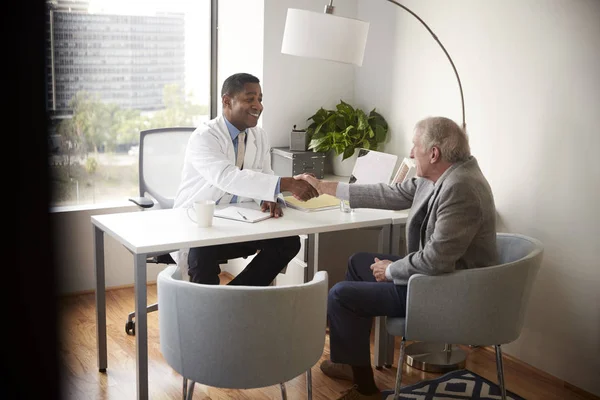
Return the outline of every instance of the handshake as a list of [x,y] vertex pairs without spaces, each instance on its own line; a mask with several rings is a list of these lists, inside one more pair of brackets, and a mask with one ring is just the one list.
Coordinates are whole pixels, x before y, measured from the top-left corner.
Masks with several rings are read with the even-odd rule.
[[280,189],[282,192],[287,191],[291,192],[295,198],[301,201],[306,201],[318,196],[323,193],[320,189],[321,181],[311,174],[305,174],[307,173],[289,177],[281,177]]

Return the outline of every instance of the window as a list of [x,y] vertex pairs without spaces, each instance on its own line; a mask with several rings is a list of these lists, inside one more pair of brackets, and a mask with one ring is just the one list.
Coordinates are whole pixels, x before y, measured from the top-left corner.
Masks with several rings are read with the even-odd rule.
[[88,1],[53,0],[48,3],[47,107],[50,124],[48,138],[52,193],[51,206],[83,205],[121,201],[138,195],[138,156],[139,134],[141,130],[170,126],[195,126],[210,118],[211,82],[216,71],[211,70],[211,1],[158,0],[143,2],[132,0],[92,0]]

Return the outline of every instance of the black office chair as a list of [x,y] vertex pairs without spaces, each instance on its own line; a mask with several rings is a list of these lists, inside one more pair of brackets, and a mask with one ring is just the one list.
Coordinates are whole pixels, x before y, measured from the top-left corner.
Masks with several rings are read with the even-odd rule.
[[[189,138],[195,127],[170,127],[140,131],[139,158],[139,197],[129,199],[143,210],[154,209],[168,209],[173,207],[174,198],[181,178],[181,173],[186,147]],[[176,264],[169,253],[148,257],[147,262],[161,264]],[[135,335],[135,312],[130,312],[125,325],[125,330],[128,335]],[[158,311],[158,303],[147,306],[147,313]]]

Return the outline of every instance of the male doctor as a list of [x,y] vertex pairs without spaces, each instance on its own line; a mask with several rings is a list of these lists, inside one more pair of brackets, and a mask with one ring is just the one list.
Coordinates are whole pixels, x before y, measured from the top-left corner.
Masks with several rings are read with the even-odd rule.
[[[174,208],[187,207],[197,200],[213,200],[220,204],[254,201],[260,204],[262,210],[277,218],[284,215],[276,198],[281,192],[289,191],[298,199],[305,201],[319,195],[309,183],[289,177],[277,177],[271,168],[270,147],[266,131],[256,126],[263,109],[261,88],[259,79],[247,73],[237,73],[224,80],[221,93],[223,109],[223,115],[202,124],[192,133],[187,146],[180,184],[174,202]],[[231,281],[231,285],[267,286],[298,252],[300,248],[299,236],[193,248],[189,249],[187,256],[188,272],[191,281],[204,284],[219,284],[219,260],[226,260],[253,255],[259,251],[246,268]],[[178,253],[178,264],[185,263],[186,253],[185,249]]]

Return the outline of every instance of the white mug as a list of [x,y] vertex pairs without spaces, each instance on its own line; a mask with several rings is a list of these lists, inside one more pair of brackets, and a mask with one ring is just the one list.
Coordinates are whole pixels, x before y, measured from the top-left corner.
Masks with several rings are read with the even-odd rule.
[[[211,227],[213,222],[213,217],[215,205],[215,201],[211,200],[198,200],[193,203],[193,206],[187,208],[188,217],[200,227]],[[195,210],[195,218],[190,214],[190,210]]]

